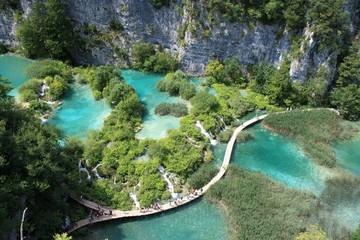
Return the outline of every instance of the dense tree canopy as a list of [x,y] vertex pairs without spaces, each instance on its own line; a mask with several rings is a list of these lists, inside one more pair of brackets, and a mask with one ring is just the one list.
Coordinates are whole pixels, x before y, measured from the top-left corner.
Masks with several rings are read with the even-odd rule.
[[18,229],[20,223],[19,214],[26,206],[28,209],[25,220],[24,231],[25,236],[35,236],[45,239],[50,239],[53,233],[59,230],[65,224],[64,220],[67,213],[67,205],[63,200],[63,193],[59,187],[62,182],[71,185],[75,182],[73,179],[73,171],[76,166],[71,163],[71,158],[59,144],[61,136],[58,130],[54,127],[41,124],[30,109],[24,109],[17,105],[11,98],[0,97],[0,167],[1,179],[0,198],[1,212],[0,216],[1,220],[0,235],[5,240],[14,228]]
[[32,7],[32,11],[29,17],[22,22],[16,34],[17,37],[20,42],[22,50],[27,57],[34,58],[39,58],[50,57],[56,59],[69,59],[72,47],[74,47],[75,37],[71,18],[67,15],[66,6],[61,0],[47,0],[43,3],[37,0],[36,0]]

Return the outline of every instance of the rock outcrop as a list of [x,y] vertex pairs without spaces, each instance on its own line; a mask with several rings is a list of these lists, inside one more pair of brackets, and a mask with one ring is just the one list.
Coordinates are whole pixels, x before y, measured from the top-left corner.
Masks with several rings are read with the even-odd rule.
[[[186,72],[193,75],[202,75],[209,59],[222,59],[229,57],[236,56],[244,66],[262,61],[266,61],[278,65],[285,56],[289,56],[291,45],[286,32],[282,32],[281,27],[274,25],[265,25],[260,23],[250,26],[244,23],[232,23],[217,19],[221,23],[211,27],[208,22],[206,10],[198,3],[199,14],[198,19],[207,27],[208,31],[206,37],[202,28],[184,31],[184,39],[179,39],[178,30],[184,25],[194,22],[186,11],[181,9],[181,0],[174,4],[180,6],[177,11],[174,5],[156,10],[147,0],[65,0],[69,7],[69,13],[73,18],[77,29],[85,39],[84,47],[85,51],[74,49],[73,56],[80,64],[116,64],[120,62],[125,66],[130,61],[121,57],[115,49],[120,49],[129,52],[133,43],[142,40],[149,42],[177,55],[181,63],[181,68]],[[337,52],[331,52],[326,49],[319,52],[317,46],[317,42],[307,27],[303,32],[303,40],[299,57],[292,59],[290,74],[293,81],[306,81],[309,71],[316,72],[321,65],[333,70],[336,64]],[[9,10],[0,14],[0,41],[12,45],[17,45],[14,36],[16,25],[13,20],[13,12]],[[351,10],[358,8],[356,0],[348,0],[346,6],[353,20],[351,27],[354,31],[354,22],[358,21],[358,15]],[[124,30],[115,33],[109,30],[109,21],[117,21],[123,25]],[[94,36],[86,36],[84,29],[89,26],[96,27],[98,32],[94,42]],[[25,16],[28,15],[32,0],[20,0]]]

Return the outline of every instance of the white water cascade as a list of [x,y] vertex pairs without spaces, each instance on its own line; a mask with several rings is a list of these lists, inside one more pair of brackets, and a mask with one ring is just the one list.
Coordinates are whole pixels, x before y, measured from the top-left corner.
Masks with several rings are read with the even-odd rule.
[[86,172],[87,174],[87,179],[90,180],[91,178],[91,176],[87,168],[82,166],[81,160],[80,159],[78,164],[79,172]]
[[132,198],[134,202],[137,209],[140,209],[140,202],[139,202],[135,193],[130,192],[129,194],[130,198]]
[[103,179],[98,173],[98,169],[97,171],[98,167],[99,167],[103,164],[101,163],[100,163],[93,169],[92,170],[97,178],[99,179]]
[[47,82],[43,82],[42,88],[41,89],[40,96],[43,97],[48,89],[49,89],[49,86],[45,83]]
[[224,127],[224,130],[227,130],[228,128],[225,122],[224,123],[224,119],[222,116],[220,119]]
[[178,195],[178,193],[175,193],[174,188],[174,186],[170,180],[167,176],[167,173],[164,168],[160,166],[159,170],[164,179],[167,183],[169,191],[173,199],[177,199]]
[[196,126],[200,129],[202,134],[210,140],[211,145],[215,146],[217,143],[218,142],[214,139],[213,138],[210,133],[207,132],[203,126],[200,121],[197,121],[196,124]]

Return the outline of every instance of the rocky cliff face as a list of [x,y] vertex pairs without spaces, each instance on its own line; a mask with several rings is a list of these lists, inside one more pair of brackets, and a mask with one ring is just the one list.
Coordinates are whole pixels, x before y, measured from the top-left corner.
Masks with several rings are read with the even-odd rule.
[[[131,50],[132,44],[137,41],[144,40],[178,55],[183,70],[194,75],[201,75],[210,59],[222,59],[229,57],[236,56],[244,66],[261,61],[266,61],[278,65],[282,58],[289,55],[291,46],[286,33],[279,32],[279,26],[258,24],[251,26],[241,23],[231,23],[219,20],[220,24],[206,28],[209,30],[206,37],[202,28],[184,31],[184,39],[179,39],[178,30],[183,24],[191,24],[191,19],[186,11],[182,12],[176,11],[174,6],[168,8],[154,9],[148,0],[65,0],[69,6],[69,12],[73,19],[78,30],[83,33],[86,26],[94,26],[98,31],[96,38],[83,35],[87,39],[84,43],[86,51],[84,52],[74,49],[73,55],[78,62],[84,64],[117,64],[119,61],[126,65],[128,61],[123,59],[115,49]],[[315,72],[321,65],[334,69],[336,62],[337,52],[317,51],[317,43],[309,29],[305,29],[300,54],[297,58],[292,58],[290,74],[293,81],[298,80],[302,82],[306,79],[309,71]],[[15,25],[12,20],[12,11],[0,14],[0,41],[10,44],[16,45],[14,38],[14,31]],[[203,25],[209,26],[206,10],[198,3],[199,19]],[[115,33],[109,30],[109,24],[111,20],[121,22],[125,30]],[[20,0],[26,16],[33,0]],[[347,8],[351,11],[358,4],[356,0],[348,0]],[[351,16],[356,21],[356,14]],[[181,6],[180,0],[176,4]]]

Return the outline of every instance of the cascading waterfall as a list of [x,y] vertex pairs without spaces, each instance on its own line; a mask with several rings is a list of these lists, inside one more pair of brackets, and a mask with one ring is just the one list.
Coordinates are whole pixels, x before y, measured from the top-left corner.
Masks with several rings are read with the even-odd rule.
[[92,170],[97,178],[99,179],[103,179],[98,173],[98,169],[97,171],[98,167],[99,167],[103,164],[101,163],[100,163],[93,169]]
[[140,209],[141,205],[140,207],[140,202],[139,202],[135,193],[131,192],[129,194],[130,198],[132,198],[134,202],[137,209]]
[[45,83],[47,82],[43,82],[42,88],[41,89],[40,96],[43,97],[48,89],[49,89],[49,86]]
[[197,121],[196,124],[196,126],[200,129],[202,134],[210,140],[211,145],[215,146],[217,143],[218,142],[214,139],[213,138],[210,133],[207,132],[203,126],[200,121]]
[[169,191],[173,199],[177,199],[178,195],[178,193],[175,193],[174,188],[174,186],[170,180],[167,176],[167,172],[165,170],[161,165],[159,169],[159,170],[165,181],[167,182]]
[[80,159],[78,164],[79,172],[86,172],[87,174],[87,179],[90,180],[91,178],[91,176],[87,168],[85,166],[84,168]]
[[224,123],[224,119],[222,116],[220,119],[224,127],[224,130],[227,130],[228,128],[225,122]]

